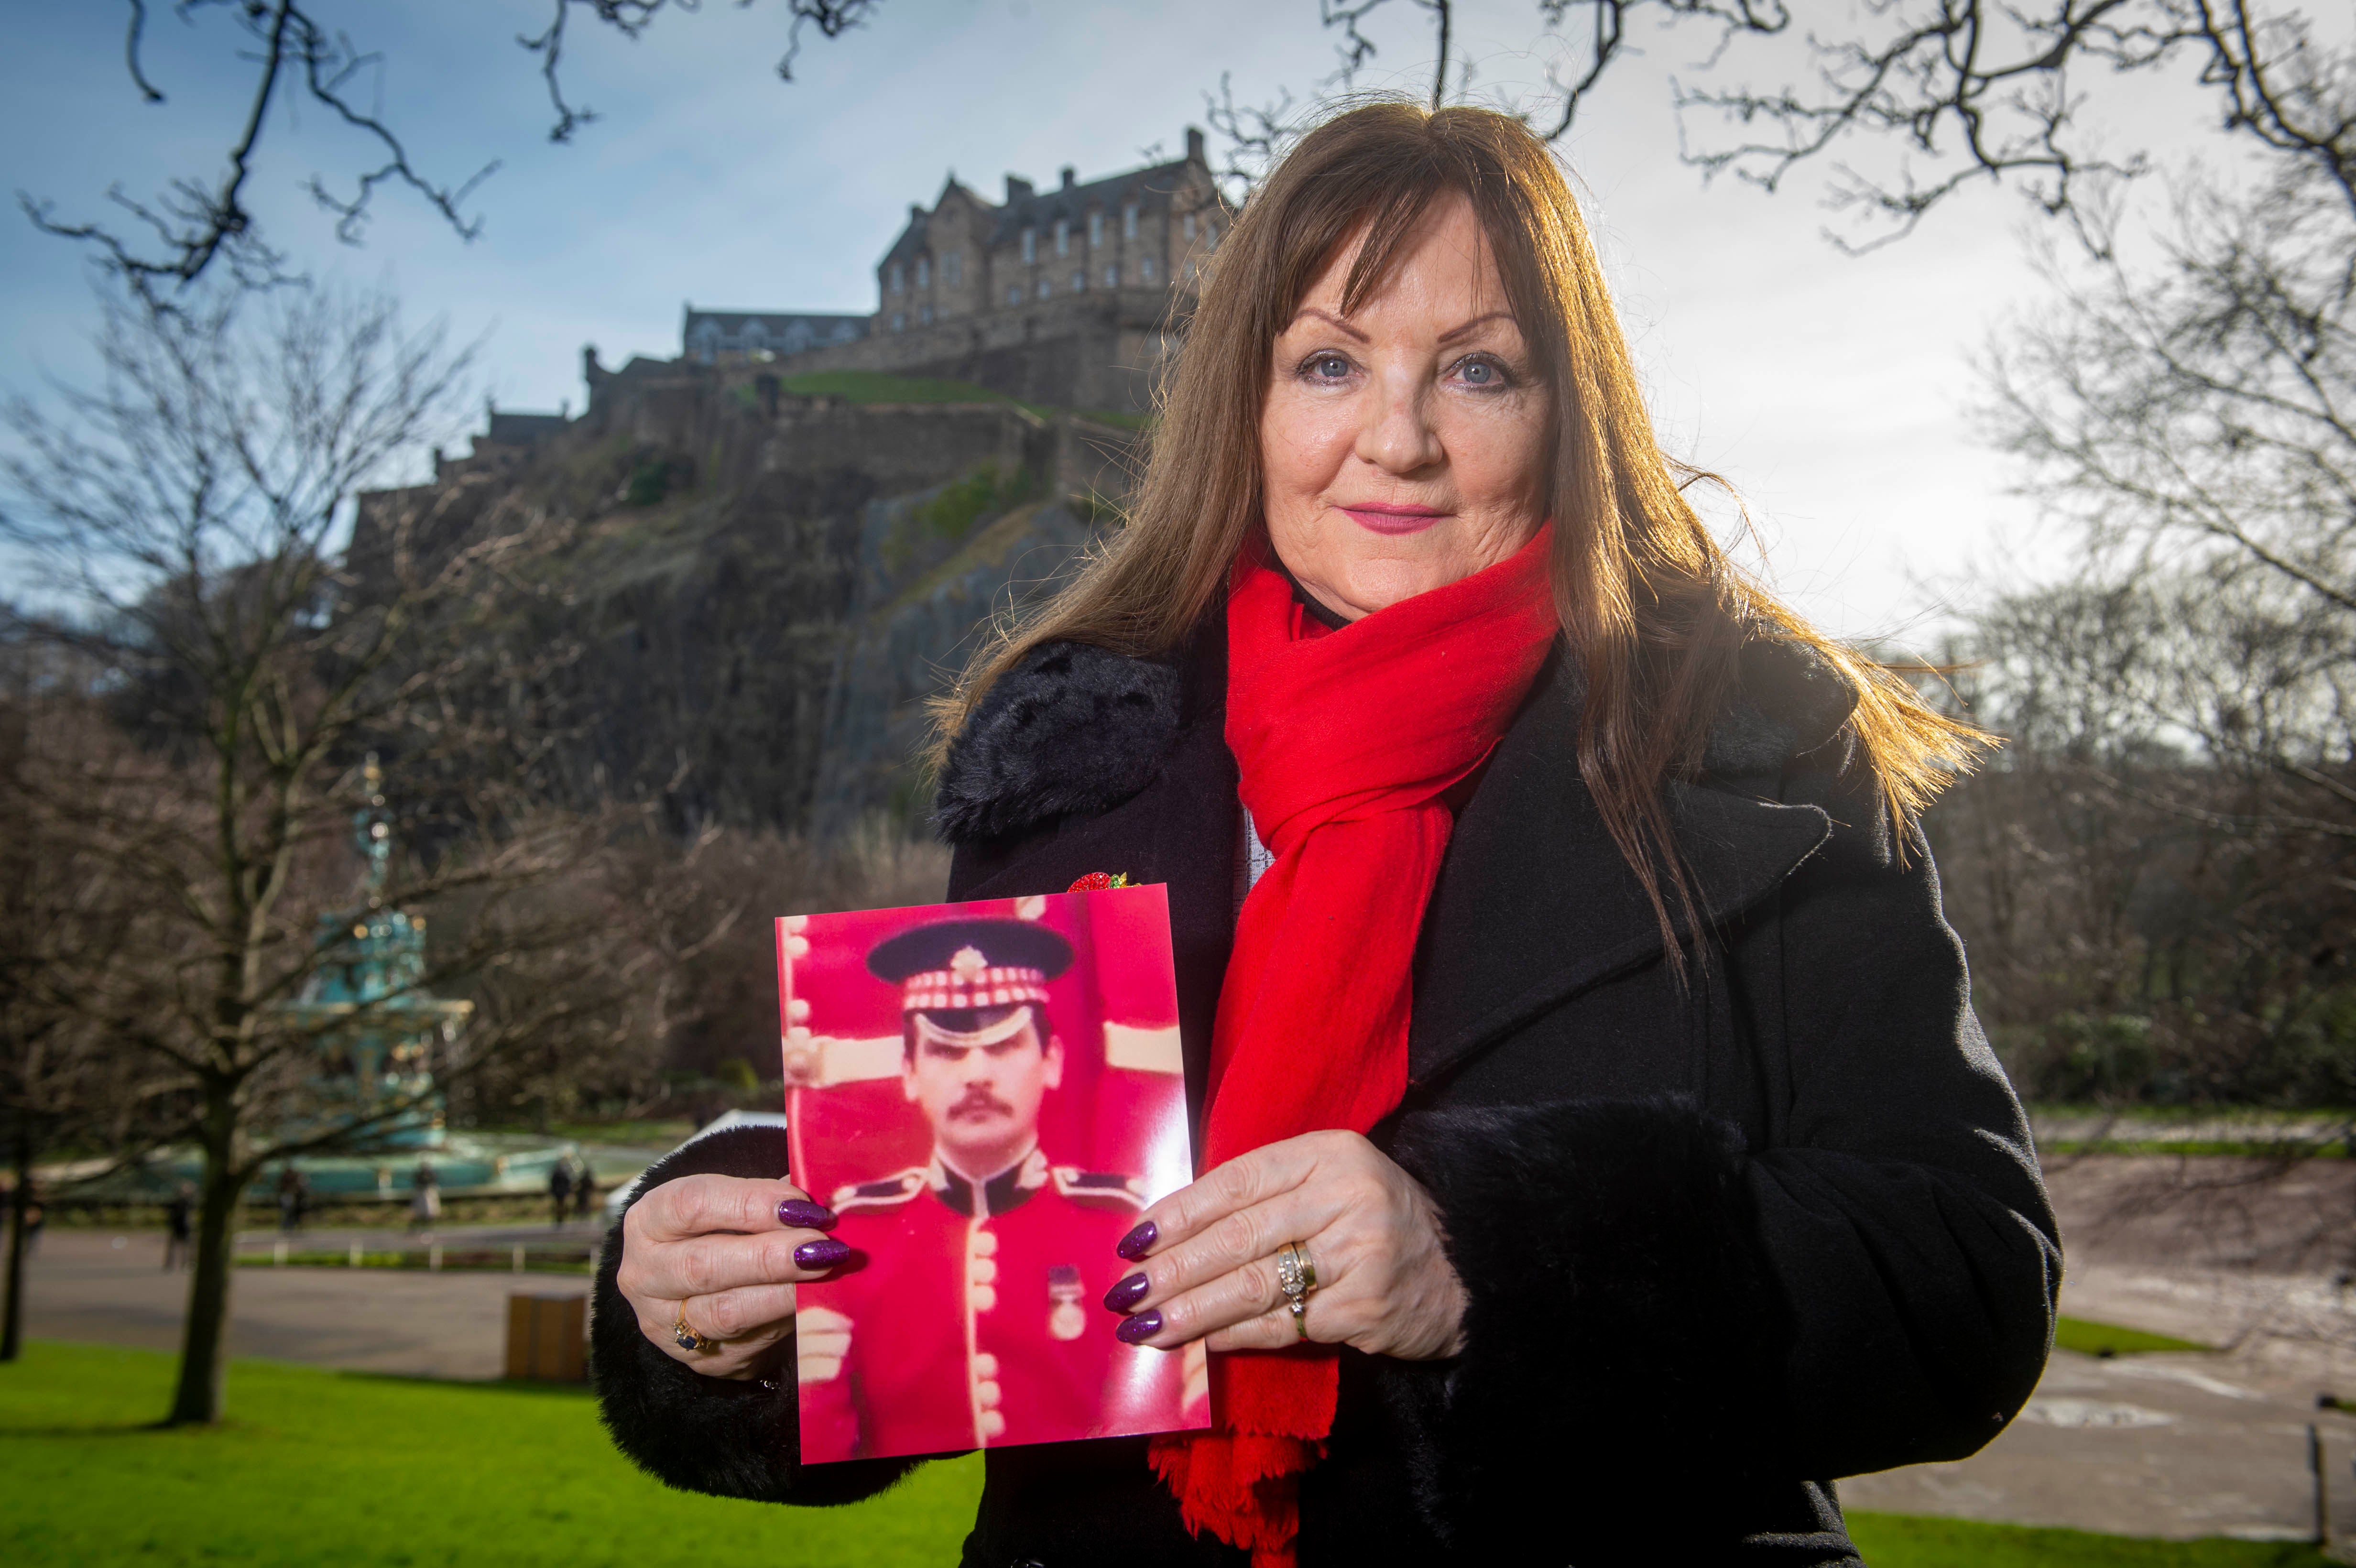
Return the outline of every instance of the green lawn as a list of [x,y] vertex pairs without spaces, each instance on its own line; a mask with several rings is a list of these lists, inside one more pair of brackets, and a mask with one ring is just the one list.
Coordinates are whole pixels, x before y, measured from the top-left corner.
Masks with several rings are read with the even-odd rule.
[[2100,1357],[2158,1351],[2211,1351],[2214,1347],[2120,1326],[2059,1316],[2056,1320],[2055,1347]]
[[2073,1531],[1983,1524],[1941,1519],[1858,1512],[1847,1515],[1851,1534],[1870,1568],[2330,1568],[2331,1561],[2307,1543],[2248,1542],[2220,1539],[2176,1542],[2102,1535]]
[[954,1563],[979,1496],[980,1465],[971,1459],[929,1466],[888,1497],[846,1509],[788,1509],[668,1491],[626,1464],[605,1439],[585,1392],[375,1378],[243,1360],[231,1368],[227,1426],[213,1433],[146,1428],[166,1407],[173,1360],[158,1353],[36,1342],[18,1364],[0,1367],[0,1560],[23,1567],[119,1563],[296,1565],[547,1564],[573,1568],[760,1564],[762,1568],[856,1568]]
[[[972,1458],[933,1465],[887,1497],[849,1509],[803,1511],[668,1492],[626,1465],[605,1442],[585,1392],[520,1385],[425,1382],[241,1360],[231,1369],[229,1423],[218,1432],[157,1431],[147,1425],[166,1405],[172,1358],[151,1352],[37,1341],[18,1364],[0,1367],[0,1560],[25,1568],[69,1564],[327,1564],[352,1568],[462,1564],[637,1568],[691,1562],[705,1568],[896,1568],[954,1563],[979,1494],[980,1465]],[[2325,1561],[2308,1548],[2219,1541],[2172,1543],[1862,1513],[1851,1525],[1873,1568],[2320,1568]]]

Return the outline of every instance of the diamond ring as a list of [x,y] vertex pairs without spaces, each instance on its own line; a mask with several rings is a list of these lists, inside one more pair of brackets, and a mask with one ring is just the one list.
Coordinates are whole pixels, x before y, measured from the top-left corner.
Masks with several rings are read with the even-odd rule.
[[1298,1337],[1305,1341],[1308,1338],[1305,1323],[1306,1301],[1318,1285],[1315,1268],[1304,1242],[1288,1243],[1275,1257],[1280,1288],[1287,1298],[1287,1307],[1292,1317]]

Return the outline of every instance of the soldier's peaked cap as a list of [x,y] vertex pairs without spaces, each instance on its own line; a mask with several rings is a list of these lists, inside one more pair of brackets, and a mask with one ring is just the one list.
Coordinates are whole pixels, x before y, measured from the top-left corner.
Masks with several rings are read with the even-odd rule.
[[1015,920],[971,919],[938,923],[903,932],[877,944],[868,955],[868,968],[880,979],[903,987],[903,1011],[959,1010],[1047,1000],[1045,984],[1069,967],[1075,955],[1062,935],[1035,923]]

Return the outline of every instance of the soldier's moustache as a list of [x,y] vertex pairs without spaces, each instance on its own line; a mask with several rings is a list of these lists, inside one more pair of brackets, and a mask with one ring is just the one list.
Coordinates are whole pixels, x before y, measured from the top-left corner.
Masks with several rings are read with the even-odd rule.
[[969,1115],[1013,1115],[1013,1107],[982,1088],[969,1088],[946,1113],[953,1120]]

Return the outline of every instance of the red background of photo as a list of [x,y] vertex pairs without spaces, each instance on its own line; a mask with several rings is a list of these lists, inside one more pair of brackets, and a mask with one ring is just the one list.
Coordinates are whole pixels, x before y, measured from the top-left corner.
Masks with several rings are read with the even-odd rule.
[[[1170,1180],[1167,1150],[1187,1148],[1183,1075],[1108,1068],[1104,1061],[1104,1026],[1107,1021],[1140,1029],[1173,1029],[1178,1019],[1165,890],[1158,885],[1048,895],[1037,921],[1071,943],[1075,962],[1049,986],[1051,1019],[1066,1050],[1062,1083],[1043,1104],[1039,1143],[1053,1163],[1144,1177],[1155,1148],[1166,1151],[1151,1200],[1184,1182],[1188,1172]],[[859,1040],[901,1034],[900,989],[869,972],[866,955],[879,942],[913,927],[955,919],[1016,919],[1019,901],[1010,899],[810,915],[803,933],[810,951],[792,963],[792,995],[810,1004],[807,1025],[814,1035]],[[930,1132],[895,1075],[826,1088],[788,1090],[787,1099],[796,1181],[821,1201],[844,1184],[875,1179],[927,1161]],[[784,929],[777,928],[782,966]]]

